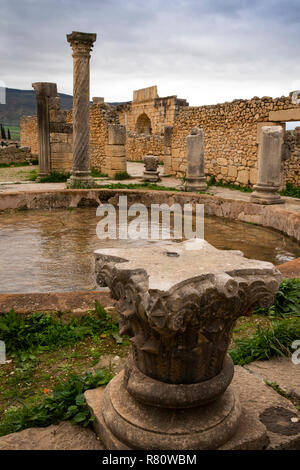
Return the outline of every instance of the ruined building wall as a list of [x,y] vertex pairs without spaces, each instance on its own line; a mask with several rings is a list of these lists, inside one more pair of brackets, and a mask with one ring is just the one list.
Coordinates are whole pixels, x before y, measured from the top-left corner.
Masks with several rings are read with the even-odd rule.
[[[241,185],[251,185],[257,182],[259,148],[261,127],[265,125],[278,125],[285,121],[300,120],[300,106],[292,104],[290,96],[278,98],[265,97],[261,98],[255,97],[250,100],[237,100],[216,105],[184,108],[179,112],[174,125],[172,143],[171,171],[178,176],[184,176],[186,169],[186,137],[194,126],[200,127],[204,130],[205,150],[205,174],[230,183],[237,183]],[[289,180],[295,184],[299,184],[297,176],[290,171]],[[286,167],[292,164],[292,160]]]
[[38,156],[38,138],[37,117],[35,116],[22,116],[20,122],[20,143],[21,147],[29,147],[33,156],[36,157]]
[[50,126],[50,167],[52,171],[66,172],[70,172],[72,168],[73,148],[73,127],[70,121],[70,112],[61,110],[59,97],[58,96],[54,98],[50,98],[49,102]]
[[107,104],[94,102],[90,109],[90,162],[91,168],[94,168],[103,173],[108,173],[106,154],[105,148],[108,143],[108,124],[119,124],[118,114],[116,108]]
[[144,154],[148,154],[159,155],[162,159],[164,150],[163,137],[165,126],[172,126],[180,110],[188,106],[186,100],[177,98],[177,96],[159,97],[157,91],[157,86],[155,86],[133,91],[133,101],[116,106],[119,118],[119,122],[126,127],[127,133],[126,152],[127,160],[141,160]]
[[296,127],[293,131],[287,131],[285,137],[285,144],[284,161],[284,182],[286,183],[288,182],[298,186],[300,186],[300,127]]
[[158,156],[162,162],[164,155],[164,137],[160,135],[147,135],[143,134],[141,135],[134,133],[128,132],[126,142],[126,150],[127,160],[141,161],[144,155],[154,155]]

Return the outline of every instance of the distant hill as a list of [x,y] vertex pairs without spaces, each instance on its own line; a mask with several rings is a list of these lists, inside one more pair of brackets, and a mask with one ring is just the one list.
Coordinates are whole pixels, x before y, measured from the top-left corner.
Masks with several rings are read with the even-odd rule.
[[[6,104],[0,104],[0,122],[4,124],[17,126],[19,125],[20,117],[24,115],[36,115],[36,103],[35,94],[33,90],[20,90],[16,89],[6,88]],[[64,94],[60,93],[61,109],[72,109],[72,101],[73,99],[71,95]]]
[[[6,104],[0,104],[0,123],[13,126],[19,126],[20,117],[24,115],[36,115],[36,103],[35,94],[33,90],[22,90],[16,89],[6,88]],[[59,93],[61,105],[61,109],[67,110],[72,109],[72,103],[73,97],[67,94]],[[108,103],[114,105],[122,104],[120,102]]]

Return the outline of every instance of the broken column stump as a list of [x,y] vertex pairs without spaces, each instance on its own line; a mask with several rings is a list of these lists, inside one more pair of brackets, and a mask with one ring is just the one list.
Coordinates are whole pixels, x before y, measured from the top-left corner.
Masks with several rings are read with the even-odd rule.
[[[176,244],[172,243],[156,244],[142,248],[104,249],[95,252],[97,282],[110,288],[112,297],[118,300],[117,309],[120,316],[120,333],[129,335],[132,347],[125,369],[114,378],[106,388],[88,391],[86,395],[87,402],[95,417],[95,429],[107,449],[185,450],[208,449],[258,449],[267,447],[268,441],[265,428],[256,416],[241,408],[239,400],[230,386],[234,373],[234,367],[231,359],[227,354],[233,327],[240,316],[250,314],[255,306],[271,306],[282,276],[271,263],[247,259],[236,252],[218,250],[203,240],[195,239]],[[176,256],[167,255],[176,252]]]
[[186,144],[187,151],[186,156],[187,164],[186,179],[184,187],[186,191],[207,191],[207,185],[205,176],[204,171],[204,137],[202,129],[195,127],[191,130],[191,134],[187,136]]
[[254,192],[250,195],[251,202],[262,204],[272,204],[285,203],[278,193],[281,183],[282,161],[283,130],[281,126],[264,126],[262,129],[261,148],[259,158],[258,182],[254,187]]

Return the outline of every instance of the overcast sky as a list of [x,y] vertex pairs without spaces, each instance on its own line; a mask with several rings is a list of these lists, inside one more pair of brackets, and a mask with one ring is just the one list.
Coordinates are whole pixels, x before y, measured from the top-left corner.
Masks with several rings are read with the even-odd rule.
[[255,96],[280,96],[300,87],[300,0],[99,0],[0,0],[0,78],[9,88],[31,89],[31,83],[37,81],[57,82],[59,92],[72,94],[72,59],[70,46],[66,40],[66,34],[74,30],[97,33],[97,39],[91,57],[91,96],[104,96],[106,101],[131,101],[133,90],[157,84],[159,96],[177,95],[188,100],[191,105],[210,104]]

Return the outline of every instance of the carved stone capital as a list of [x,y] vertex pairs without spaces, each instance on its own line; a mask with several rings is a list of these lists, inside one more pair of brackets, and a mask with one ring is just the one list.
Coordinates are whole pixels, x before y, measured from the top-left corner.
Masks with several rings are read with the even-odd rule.
[[77,32],[73,31],[72,33],[67,35],[67,40],[70,44],[73,50],[73,57],[90,57],[90,51],[92,50],[93,44],[96,40],[97,35],[93,33],[89,33]]
[[[135,248],[97,250],[95,254],[97,283],[110,287],[111,296],[118,301],[116,307],[120,317],[120,333],[128,335],[132,344],[131,353],[124,372],[116,377],[107,388],[103,396],[99,421],[104,441],[109,449],[212,449],[217,448],[232,438],[240,425],[241,413],[239,401],[230,388],[233,372],[233,364],[227,353],[233,328],[237,319],[244,315],[250,315],[256,306],[266,307],[272,304],[281,280],[281,274],[271,263],[246,259],[238,252],[218,250],[203,240],[194,239],[178,244],[164,243]],[[176,257],[166,256],[169,250],[178,253]],[[173,422],[171,429],[168,422]]]

